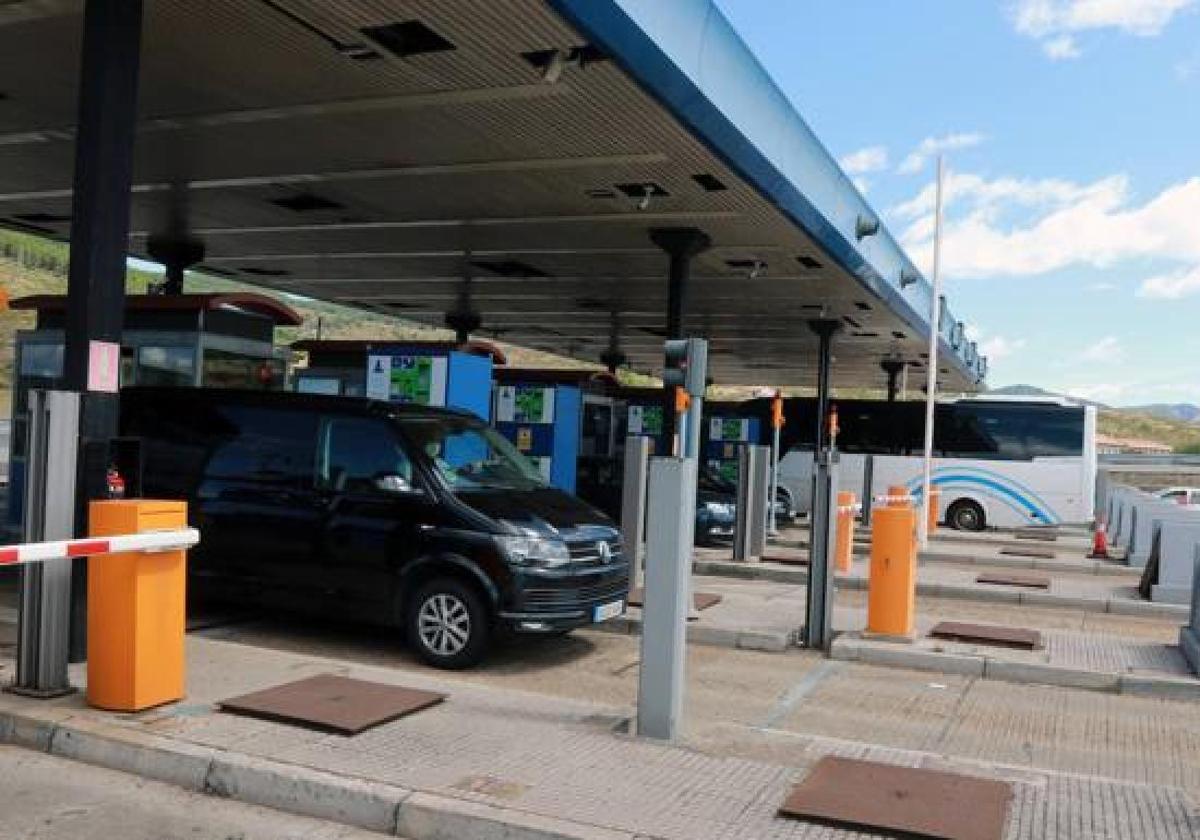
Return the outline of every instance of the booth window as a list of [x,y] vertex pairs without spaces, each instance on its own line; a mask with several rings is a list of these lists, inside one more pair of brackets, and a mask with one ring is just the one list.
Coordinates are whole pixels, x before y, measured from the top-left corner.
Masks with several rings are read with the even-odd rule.
[[60,344],[48,344],[28,343],[21,348],[21,376],[26,377],[51,380],[61,377],[63,373],[64,357],[64,346]]
[[138,365],[136,377],[137,384],[155,386],[190,386],[195,384],[195,363],[194,350],[187,346],[142,346],[138,352]]
[[262,389],[281,387],[284,379],[284,363],[277,359],[249,356],[239,353],[216,349],[204,349],[203,383],[205,387],[217,388]]

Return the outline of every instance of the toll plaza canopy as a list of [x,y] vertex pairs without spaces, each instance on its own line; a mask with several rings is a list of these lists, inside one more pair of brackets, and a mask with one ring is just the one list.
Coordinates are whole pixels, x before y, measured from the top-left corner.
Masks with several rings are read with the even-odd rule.
[[[650,238],[655,229],[696,229],[712,242],[693,259],[683,307],[683,331],[711,340],[710,373],[717,382],[813,384],[817,341],[808,320],[837,319],[835,384],[868,387],[884,383],[883,359],[902,359],[918,367],[928,343],[931,287],[713,4],[690,0],[145,0],[130,252],[142,257],[308,296],[442,326],[450,314],[467,317],[472,333],[595,361],[615,349],[640,370],[660,367],[668,302],[667,256]],[[0,4],[0,226],[68,239],[84,0],[6,0]],[[945,312],[940,327],[945,388],[970,389],[981,383],[987,368],[956,318]]]

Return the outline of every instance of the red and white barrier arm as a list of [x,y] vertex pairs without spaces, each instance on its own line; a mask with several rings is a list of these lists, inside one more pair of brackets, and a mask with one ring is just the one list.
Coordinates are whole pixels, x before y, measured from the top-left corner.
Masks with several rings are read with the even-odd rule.
[[0,547],[0,566],[15,565],[120,553],[158,553],[190,548],[200,542],[200,532],[193,527],[178,530],[145,532],[137,534],[13,545]]
[[882,503],[887,504],[896,503],[911,502],[915,501],[912,495],[897,496],[883,495],[872,496],[873,503]]
[[838,513],[854,513],[856,514],[861,512],[863,508],[862,504],[858,503],[850,505],[840,505],[836,508]]

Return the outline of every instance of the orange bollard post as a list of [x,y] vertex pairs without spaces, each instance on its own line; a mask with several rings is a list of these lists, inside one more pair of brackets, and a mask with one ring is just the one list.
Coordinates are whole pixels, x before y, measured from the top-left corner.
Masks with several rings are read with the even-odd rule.
[[853,492],[839,491],[837,502],[838,507],[835,554],[835,566],[837,573],[850,573],[852,566],[853,537],[855,518],[854,507],[856,503],[856,497]]
[[940,507],[941,491],[931,488],[930,493],[930,499],[927,508],[927,530],[929,535],[933,535],[937,530],[940,519],[939,513]]
[[916,557],[914,539],[915,513],[912,507],[889,507],[878,509],[873,515],[869,578],[867,632],[884,636],[912,638],[915,630]]
[[[185,694],[184,648],[185,622],[186,550],[106,555],[89,558],[88,577],[87,701],[94,707],[115,711],[138,711],[182,699]],[[114,500],[92,502],[89,509],[90,536],[98,537],[187,528],[186,503],[174,501]]]
[[887,505],[891,507],[911,505],[911,495],[907,487],[902,485],[893,485],[888,488],[887,495],[888,498]]

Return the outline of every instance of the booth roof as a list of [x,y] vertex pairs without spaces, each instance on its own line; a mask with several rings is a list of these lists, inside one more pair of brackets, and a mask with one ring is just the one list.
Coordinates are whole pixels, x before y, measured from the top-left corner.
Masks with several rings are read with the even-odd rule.
[[[170,296],[164,295],[131,295],[126,297],[126,311],[146,312],[151,311],[234,311],[265,317],[273,321],[276,326],[299,326],[303,321],[302,317],[294,310],[269,295],[246,293],[192,294]],[[13,310],[49,311],[65,311],[67,298],[60,295],[35,295],[14,299],[9,306]]]

